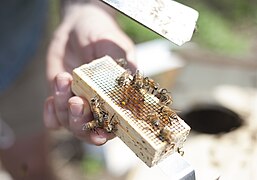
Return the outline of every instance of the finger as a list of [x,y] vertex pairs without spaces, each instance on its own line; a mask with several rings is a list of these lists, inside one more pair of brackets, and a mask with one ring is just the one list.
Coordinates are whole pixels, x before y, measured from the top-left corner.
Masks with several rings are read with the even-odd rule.
[[128,68],[133,72],[135,72],[137,68],[137,63],[136,59],[135,52],[134,48],[129,48],[128,50],[127,48],[126,55],[126,59],[128,63]]
[[102,34],[95,34],[90,37],[90,42],[93,43],[95,52],[95,56],[96,55],[98,59],[100,57],[99,56],[108,55],[112,56],[114,58],[126,58],[128,52],[132,52],[133,48],[133,44],[131,40],[122,32],[119,30],[114,30],[116,31],[110,33],[106,32]]
[[53,35],[51,42],[48,49],[47,58],[47,79],[49,82],[51,86],[51,91],[54,91],[54,79],[56,76],[58,72],[64,72],[63,60],[65,56],[66,48],[69,37],[70,27],[65,24],[61,25],[60,25]]
[[57,117],[60,124],[65,127],[69,129],[68,110],[68,100],[72,97],[71,86],[72,76],[68,73],[61,73],[57,75],[55,79],[55,83],[54,102],[55,108]]
[[70,111],[69,118],[70,123],[69,125],[71,130],[75,136],[82,140],[87,142],[88,143],[96,145],[101,145],[105,143],[107,141],[115,137],[115,135],[111,133],[107,133],[106,131],[102,129],[88,130],[83,130],[83,126],[84,124],[93,120],[92,112],[90,111],[90,107],[88,101],[79,97],[73,97],[69,99],[69,113]]
[[[134,44],[128,36],[119,28],[117,24],[112,17],[108,16],[105,12],[100,11],[98,15],[90,18],[83,16],[81,17],[87,20],[76,24],[73,32],[71,33],[72,45],[78,54],[80,54],[84,61],[84,62],[88,62],[106,55],[108,55],[115,59],[125,58],[132,62],[135,58],[134,57]],[[89,24],[100,17],[104,19],[103,22],[104,23],[96,24],[97,23]]]
[[136,62],[134,44],[123,32],[119,31],[116,33],[108,34],[106,33],[98,37],[99,40],[95,40],[98,39],[92,40],[92,42],[93,48],[95,52],[95,58],[99,58],[103,56],[108,55],[112,57],[114,59],[118,59],[123,58],[127,60],[128,64],[128,68],[134,72],[136,69]]
[[54,100],[53,96],[49,97],[48,97],[45,102],[44,109],[44,123],[47,128],[52,129],[57,129],[61,127],[60,123],[58,122],[54,107]]
[[92,142],[90,143],[98,146],[105,144],[108,140],[115,138],[114,137],[116,136],[112,133],[108,133],[103,129],[99,129],[99,128],[94,131],[89,132],[89,140],[87,141]]
[[74,135],[78,136],[76,137],[84,138],[86,137],[85,133],[82,129],[84,124],[94,119],[90,110],[90,107],[87,101],[86,100],[81,98],[82,97],[75,96],[73,97],[71,97],[68,102],[69,104],[69,119],[70,131],[72,131]]

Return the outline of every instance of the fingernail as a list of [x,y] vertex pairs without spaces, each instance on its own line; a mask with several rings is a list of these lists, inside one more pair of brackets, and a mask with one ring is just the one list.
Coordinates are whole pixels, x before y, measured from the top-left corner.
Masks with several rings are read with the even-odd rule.
[[70,104],[70,107],[71,113],[74,117],[78,117],[82,116],[83,112],[83,104]]
[[70,86],[70,82],[69,79],[68,79],[64,77],[57,77],[57,81],[56,79],[57,83],[57,90],[60,92],[67,92]]
[[107,142],[107,138],[100,135],[99,135],[95,137],[94,136],[94,141],[96,145],[101,145]]

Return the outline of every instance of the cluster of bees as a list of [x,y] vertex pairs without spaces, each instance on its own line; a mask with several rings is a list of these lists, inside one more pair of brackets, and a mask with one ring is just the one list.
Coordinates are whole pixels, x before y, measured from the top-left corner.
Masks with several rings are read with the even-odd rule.
[[[90,100],[90,104],[91,110],[93,114],[93,120],[88,122],[83,125],[82,130],[89,130],[94,131],[97,133],[96,129],[99,128],[104,129],[108,132],[110,133],[114,131],[112,130],[115,130],[115,126],[117,123],[114,119],[115,114],[111,117],[109,117],[109,115],[107,111],[105,109],[103,105],[104,103],[100,98],[100,97],[96,95],[95,97]],[[119,66],[123,67],[127,66],[127,62],[125,59],[121,58],[122,59],[117,59],[116,61]]]
[[170,95],[169,94],[168,90],[164,88],[160,88],[159,84],[154,81],[155,80],[148,78],[150,77],[144,77],[139,71],[139,70],[136,71],[133,76],[131,76],[131,72],[128,70],[126,70],[121,76],[116,79],[118,85],[121,86],[128,84],[129,84],[137,90],[144,90],[144,91],[153,95],[157,98],[158,98],[160,103],[167,106],[172,103],[172,99]]
[[104,108],[103,105],[104,103],[100,98],[99,96],[94,96],[96,97],[92,98],[90,102],[91,110],[93,114],[93,120],[84,124],[82,129],[85,130],[89,130],[97,132],[96,129],[98,128],[105,129],[106,131],[110,133],[111,132],[115,129],[116,122],[114,120],[115,113],[111,118],[108,113]]
[[160,126],[161,122],[160,116],[159,114],[160,112],[164,117],[168,118],[168,122],[172,125],[172,123],[174,120],[178,120],[177,114],[167,106],[161,106],[158,113],[157,112],[153,112],[148,115],[148,119],[154,127],[160,127],[160,132],[159,130],[159,132],[160,136],[159,136],[161,140],[165,140],[170,143],[171,143],[176,141],[176,137],[174,133],[170,130],[169,126],[167,125],[161,127]]
[[[176,141],[175,135],[170,129],[167,125],[160,127],[161,123],[160,114],[167,118],[170,124],[172,124],[172,121],[177,120],[177,114],[167,106],[172,103],[172,99],[167,89],[163,88],[160,88],[159,84],[152,79],[148,77],[144,77],[138,70],[132,75],[131,71],[127,70],[123,73],[116,79],[116,83],[120,86],[124,86],[129,85],[136,90],[142,92],[148,93],[154,95],[158,99],[161,106],[157,112],[152,112],[148,114],[147,119],[153,126],[159,128],[159,138],[168,142],[168,143],[172,143]],[[108,132],[113,132],[117,123],[114,119],[115,113],[111,118],[106,110],[105,111],[103,104],[105,103],[97,96],[96,96],[90,100],[91,110],[92,111],[94,120],[86,123],[83,127],[83,130],[89,130],[96,131],[97,128],[101,128],[106,130]],[[127,65],[126,61],[122,59],[117,61],[118,65],[123,67]]]
[[171,131],[168,125],[167,125],[160,127],[161,126],[161,122],[160,115],[161,114],[166,118],[167,118],[171,125],[174,120],[178,120],[177,114],[172,109],[168,107],[172,102],[172,99],[167,89],[163,88],[160,88],[159,84],[154,81],[155,80],[148,78],[150,77],[145,77],[137,70],[132,76],[132,73],[128,70],[125,71],[125,72],[121,74],[121,76],[116,79],[117,84],[120,86],[124,86],[129,85],[135,89],[139,91],[142,91],[151,94],[156,97],[161,105],[157,112],[152,112],[148,114],[147,119],[154,127],[158,127],[160,129],[159,132],[159,136],[161,140],[164,140],[170,143],[175,142],[176,140],[175,134]]

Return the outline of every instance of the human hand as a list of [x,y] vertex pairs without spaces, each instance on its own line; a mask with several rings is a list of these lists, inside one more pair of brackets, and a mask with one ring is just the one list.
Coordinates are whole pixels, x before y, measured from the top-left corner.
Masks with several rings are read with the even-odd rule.
[[66,128],[70,131],[77,137],[89,143],[97,145],[103,144],[108,140],[114,137],[113,133],[108,133],[101,129],[97,129],[97,133],[90,131],[82,130],[82,125],[93,119],[89,104],[87,100],[77,96],[74,96],[70,89],[72,78],[71,73],[73,69],[81,65],[103,56],[108,55],[115,59],[124,58],[130,62],[130,68],[134,67],[133,66],[132,60],[133,56],[133,44],[129,38],[121,31],[111,16],[102,9],[94,5],[86,4],[82,6],[75,6],[69,9],[62,22],[56,31],[50,45],[47,58],[47,78],[49,82],[51,95],[46,100],[44,110],[44,121],[47,128],[52,129],[57,129],[62,126]]

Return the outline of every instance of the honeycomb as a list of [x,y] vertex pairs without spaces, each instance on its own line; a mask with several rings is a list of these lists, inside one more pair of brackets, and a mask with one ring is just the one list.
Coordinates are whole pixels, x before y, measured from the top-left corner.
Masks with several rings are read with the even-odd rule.
[[[167,106],[162,104],[156,96],[150,92],[142,88],[140,89],[136,88],[130,83],[126,83],[121,85],[117,83],[117,79],[127,70],[118,65],[112,58],[106,56],[89,63],[82,66],[74,70],[73,74],[74,78],[72,85],[73,93],[84,96],[89,99],[99,96],[103,104],[104,107],[108,112],[109,117],[115,117],[115,123],[117,127],[114,128],[113,132],[125,142],[135,153],[139,157],[150,167],[156,164],[167,156],[175,151],[180,151],[187,136],[190,130],[190,127],[176,115],[176,113]],[[163,111],[164,107],[174,113],[172,117]],[[133,75],[129,75],[129,79],[133,79]]]

